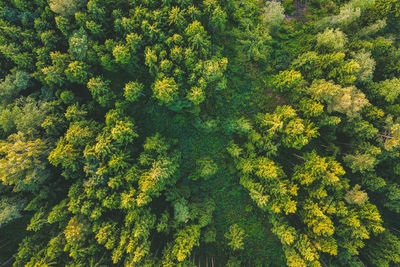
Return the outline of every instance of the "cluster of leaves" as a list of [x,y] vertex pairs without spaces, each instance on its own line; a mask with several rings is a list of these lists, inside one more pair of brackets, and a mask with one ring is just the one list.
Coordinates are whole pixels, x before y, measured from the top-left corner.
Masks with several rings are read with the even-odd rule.
[[[397,178],[400,173],[400,50],[398,40],[400,0],[370,0],[332,1],[184,0],[0,0],[0,214],[0,242],[6,241],[16,248],[13,255],[0,253],[0,261],[18,266],[199,266],[284,266],[387,266],[400,263],[400,241],[396,223],[400,218],[400,183]],[[20,233],[27,229],[22,240],[13,239],[13,224]]]

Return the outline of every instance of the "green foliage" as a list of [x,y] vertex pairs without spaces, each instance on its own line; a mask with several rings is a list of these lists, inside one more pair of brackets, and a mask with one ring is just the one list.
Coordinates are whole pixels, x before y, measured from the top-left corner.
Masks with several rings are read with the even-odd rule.
[[381,153],[381,149],[367,144],[362,144],[362,146],[358,149],[354,155],[346,155],[343,159],[346,164],[351,168],[353,172],[357,172],[358,171],[362,173],[366,171],[372,171],[374,167],[378,164],[377,156]]
[[88,81],[88,69],[89,69],[88,65],[83,62],[78,61],[74,61],[70,63],[65,71],[65,74],[67,78],[70,82],[73,82],[81,84],[86,84]]
[[153,88],[154,96],[162,102],[167,104],[171,102],[177,95],[178,88],[174,79],[175,78],[163,78],[163,79],[156,81]]
[[2,101],[11,101],[9,100],[18,96],[18,95],[29,87],[31,75],[23,71],[15,71],[10,74],[6,76],[4,80],[0,83],[0,99],[2,99]]
[[[360,1],[351,1],[340,8],[340,11],[338,15],[337,15],[332,18],[333,22],[338,24],[343,27],[343,26],[347,26],[349,25],[358,19],[361,15],[361,9],[358,4],[358,2],[367,6],[368,6],[368,1],[364,1],[367,3],[363,3]],[[352,3],[354,2],[355,4]]]
[[2,184],[12,186],[14,191],[19,191],[24,190],[33,191],[48,177],[48,173],[46,169],[47,164],[45,160],[48,152],[48,148],[44,140],[38,139],[31,141],[29,140],[21,133],[10,135],[7,140],[2,140],[0,144],[0,179]]
[[4,197],[0,199],[0,211],[1,209],[0,216],[0,227],[1,227],[11,222],[16,219],[22,217],[21,212],[25,206],[25,201],[21,199],[15,198],[10,198]]
[[397,236],[387,230],[381,234],[377,236],[377,240],[374,242],[369,242],[366,247],[365,251],[367,251],[365,257],[373,264],[377,266],[388,266],[393,263],[395,264],[400,262],[399,252],[400,250],[400,242]]
[[73,92],[69,91],[63,91],[60,95],[60,99],[63,103],[68,104],[69,104],[73,103],[74,99],[74,95]]
[[345,34],[341,31],[337,29],[327,28],[324,32],[317,34],[316,38],[317,42],[316,46],[321,52],[325,52],[342,51],[347,41],[347,38]]
[[134,0],[48,0],[0,0],[0,213],[0,263],[16,266],[360,266],[393,266],[400,263],[399,254],[400,185],[397,178],[400,173],[400,95],[399,0],[299,1],[219,0]]
[[376,65],[375,61],[372,57],[371,59],[371,53],[369,52],[361,51],[359,52],[354,54],[354,59],[360,66],[360,72],[358,76],[358,79],[362,82],[368,82],[372,80],[374,71],[375,71],[375,65]]
[[86,1],[82,0],[66,0],[68,1],[62,0],[51,0],[49,4],[51,10],[56,13],[65,16],[69,16],[74,14],[83,6],[84,6]]
[[182,222],[186,223],[189,220],[190,216],[189,208],[187,205],[186,201],[183,199],[182,199],[174,203],[174,217],[177,221],[178,222]]
[[125,83],[124,92],[124,97],[130,102],[135,102],[138,98],[142,92],[144,88],[143,84],[136,82],[131,81],[126,84]]
[[88,48],[88,38],[86,32],[81,28],[80,30],[73,33],[69,39],[69,53],[73,59],[79,60],[83,60],[86,57]]
[[291,70],[292,71],[283,71],[278,74],[278,75],[274,76],[272,81],[272,85],[275,89],[277,91],[280,93],[284,93],[290,91],[294,89],[299,85],[302,80],[302,76],[299,72]]
[[129,47],[128,46],[124,46],[118,45],[114,47],[113,52],[112,52],[115,58],[116,62],[123,64],[129,64],[131,60],[131,56],[130,54]]
[[44,75],[44,79],[47,84],[52,87],[55,87],[63,85],[65,81],[64,74],[64,72],[69,62],[69,57],[67,54],[63,54],[59,52],[51,52],[50,55],[52,61],[52,65],[42,68],[41,70]]
[[362,37],[366,37],[370,35],[372,35],[378,32],[384,28],[387,25],[386,20],[379,20],[374,23],[361,29],[360,30],[357,34],[357,36]]
[[82,165],[82,151],[85,146],[94,139],[95,135],[96,128],[96,124],[85,121],[72,123],[65,134],[65,136],[60,138],[57,143],[55,148],[50,152],[48,159],[51,164],[55,166],[59,166],[60,165],[64,167],[66,171],[63,176],[69,177],[68,171],[77,171]]
[[306,89],[307,93],[311,95],[315,99],[319,101],[324,101],[328,103],[327,108],[328,112],[337,112],[345,114],[350,117],[354,117],[358,116],[360,112],[365,106],[370,105],[368,100],[363,93],[353,86],[344,88],[339,85],[336,85],[330,81],[320,80],[315,80],[310,87]]
[[71,29],[70,23],[68,19],[68,18],[61,16],[57,16],[56,18],[55,16],[55,20],[58,30],[66,36],[68,35]]
[[218,170],[218,167],[216,163],[210,158],[201,158],[196,161],[196,168],[195,172],[190,175],[189,177],[194,180],[201,178],[206,180],[213,176]]
[[311,139],[316,137],[319,135],[317,129],[312,122],[297,117],[297,113],[294,109],[289,106],[278,106],[273,114],[268,113],[266,114],[259,114],[257,120],[261,128],[264,132],[266,140],[271,139],[281,138],[282,144],[287,147],[291,147],[299,149],[306,145]]
[[355,185],[353,189],[347,192],[347,193],[345,197],[346,202],[350,204],[361,205],[365,204],[365,203],[368,199],[368,197],[366,193],[364,191],[360,190],[360,186],[359,185]]
[[[172,253],[174,259],[175,257],[178,262],[181,262],[185,260],[188,256],[193,247],[199,245],[200,232],[199,231],[199,226],[195,225],[191,225],[193,226],[188,226],[181,230],[177,233],[174,242],[174,244],[170,253]],[[164,260],[163,259],[163,264],[167,264],[169,263]],[[168,257],[165,254],[164,258]]]
[[110,86],[110,81],[106,80],[105,82],[101,77],[95,77],[97,78],[92,78],[88,81],[87,86],[93,97],[102,107],[110,106],[111,105],[111,101],[114,99],[115,95],[111,90]]
[[374,90],[379,96],[383,97],[386,101],[390,103],[394,103],[399,95],[400,93],[399,89],[400,87],[400,79],[396,78],[392,78],[394,79],[388,80],[390,79],[382,81],[374,86]]
[[263,21],[270,30],[272,30],[278,27],[282,22],[285,16],[284,12],[284,8],[282,6],[280,2],[272,1],[267,1],[264,13],[263,14]]
[[239,249],[243,249],[244,245],[244,243],[243,239],[245,235],[242,229],[236,224],[230,226],[229,230],[230,231],[225,234],[225,238],[230,242],[228,244],[234,251]]

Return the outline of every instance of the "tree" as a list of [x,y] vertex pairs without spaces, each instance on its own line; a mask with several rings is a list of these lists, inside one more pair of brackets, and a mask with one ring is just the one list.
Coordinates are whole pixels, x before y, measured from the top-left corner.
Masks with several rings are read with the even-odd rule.
[[51,10],[56,13],[65,16],[69,16],[73,15],[82,7],[86,4],[86,1],[82,0],[51,0],[49,5]]
[[97,38],[100,38],[104,36],[104,30],[101,24],[99,24],[92,20],[88,21],[86,21],[86,27],[93,36]]
[[375,61],[372,57],[371,59],[371,53],[369,52],[361,51],[359,52],[354,54],[354,58],[356,62],[361,66],[360,71],[358,77],[358,79],[362,82],[368,82],[372,80],[375,69],[375,65],[376,65]]
[[12,222],[12,221],[21,217],[22,217],[21,211],[22,211],[26,204],[26,201],[22,199],[15,197],[10,198],[6,197],[2,197],[0,200],[0,228],[8,223]]
[[201,88],[197,87],[192,87],[189,93],[188,92],[187,98],[196,105],[198,105],[204,101],[206,97],[204,92]]
[[366,37],[370,35],[372,35],[378,32],[382,29],[387,25],[386,20],[379,20],[374,23],[361,29],[357,34],[360,37]]
[[51,87],[54,87],[63,85],[65,81],[65,76],[64,72],[68,65],[69,61],[69,57],[67,54],[63,54],[59,52],[51,52],[50,54],[52,62],[52,65],[41,69],[45,77],[44,78],[45,82]]
[[267,0],[265,9],[263,15],[263,23],[271,30],[273,30],[277,28],[281,24],[285,17],[284,10],[280,2],[272,1],[268,1]]
[[68,18],[63,16],[58,16],[54,18],[58,29],[64,36],[68,36],[71,29],[71,26]]
[[96,131],[98,131],[98,127],[95,122],[85,121],[79,121],[71,124],[64,136],[59,139],[57,143],[55,148],[51,151],[48,157],[49,162],[53,165],[57,166],[61,165],[63,167],[64,171],[63,175],[67,178],[73,177],[73,174],[80,171],[83,166],[83,151],[86,145],[91,143],[95,137]]
[[185,25],[187,25],[187,23],[184,16],[184,11],[182,10],[178,7],[174,7],[170,10],[169,15],[169,23],[170,25],[174,25],[180,29],[184,29]]
[[105,12],[106,14],[104,3],[101,2],[103,1],[95,0],[89,0],[87,4],[88,13],[92,16],[95,20],[100,21],[104,20],[105,16]]
[[[293,175],[287,180],[283,167],[279,167],[270,159],[263,157],[268,151],[270,146],[252,146],[246,145],[247,150],[239,160],[237,168],[242,172],[241,183],[249,192],[250,196],[262,210],[267,211],[270,215],[270,221],[275,227],[271,230],[281,239],[289,267],[309,264],[319,264],[320,253],[328,253],[332,255],[338,255],[338,251],[343,248],[350,256],[357,254],[360,248],[364,246],[363,240],[370,238],[370,234],[375,234],[383,232],[382,221],[376,207],[369,203],[367,194],[357,186],[349,191],[349,186],[346,180],[341,177],[346,173],[342,166],[332,158],[319,157],[315,152],[307,153],[302,156],[294,155],[301,163],[293,166]],[[261,132],[268,132],[273,133],[284,126],[275,118],[272,128],[261,128]],[[293,213],[297,214],[303,225],[291,224],[288,215]],[[282,113],[289,118],[294,116],[295,112],[286,107]],[[253,133],[249,137],[250,142],[257,144],[261,138]],[[266,125],[271,125],[267,119],[263,121],[261,116],[259,120]],[[278,118],[280,111],[276,111],[274,115]],[[278,138],[272,142],[281,142]],[[349,204],[345,206],[344,200]],[[248,155],[248,159],[244,158]]]
[[389,151],[391,151],[396,148],[400,145],[400,124],[397,123],[393,123],[390,116],[387,120],[387,125],[386,129],[385,134],[381,135],[383,143],[384,148]]
[[394,103],[399,95],[400,95],[400,89],[399,91],[400,85],[400,79],[396,78],[392,78],[394,79],[388,79],[380,82],[374,85],[374,90],[379,96],[383,97],[386,101],[390,103]]
[[362,173],[364,173],[367,171],[373,171],[374,167],[379,163],[377,156],[381,154],[381,149],[366,143],[361,145],[359,149],[353,154],[349,154],[344,157],[344,162],[351,168],[353,172],[357,172],[358,171]]
[[79,30],[74,32],[69,39],[69,53],[73,59],[78,60],[82,60],[87,56],[88,48],[88,39],[87,34],[82,28]]
[[154,85],[153,91],[154,93],[154,97],[155,97],[163,103],[167,104],[174,100],[178,93],[178,87],[174,79],[175,78],[162,78],[164,79],[157,80]]
[[219,31],[223,31],[224,30],[227,23],[227,15],[225,11],[218,5],[212,10],[212,14],[211,19],[210,21],[213,28]]
[[178,262],[181,262],[187,258],[190,254],[193,247],[199,245],[200,233],[200,227],[196,225],[189,225],[177,232],[172,250],[172,254],[176,258]]
[[[369,239],[369,233],[379,233],[384,230],[381,224],[381,219],[375,206],[366,202],[367,198],[366,194],[356,187],[344,197],[351,206],[345,207],[339,199],[332,199],[333,192],[343,192],[349,186],[340,177],[345,174],[343,169],[340,164],[330,159],[322,158],[313,153],[304,156],[305,163],[296,167],[293,179],[303,184],[303,188],[308,191],[310,198],[304,200],[303,204],[299,204],[305,212],[302,216],[304,221],[309,227],[313,228],[313,234],[308,237],[318,239],[320,238],[316,236],[335,236],[336,241],[321,237],[324,241],[320,240],[322,246],[316,248],[325,252],[337,253],[333,246],[336,242],[339,247],[344,247],[351,255],[358,254],[357,250],[364,245],[362,239]],[[336,226],[336,228],[330,216],[335,216],[342,218]],[[332,203],[327,206],[317,199],[331,199],[328,203]],[[337,210],[328,210],[333,204]],[[335,242],[327,247],[323,247],[329,243],[325,242]],[[300,192],[299,196],[304,195]],[[340,195],[335,195],[340,198]]]
[[210,41],[208,40],[207,33],[204,28],[200,22],[196,20],[190,24],[189,24],[185,30],[185,33],[188,39],[191,48],[195,50],[200,52],[201,55],[205,56],[207,53],[210,46]]
[[365,1],[359,0],[352,0],[348,3],[354,8],[358,8],[362,11],[363,11],[368,8],[374,5],[376,1],[374,0],[369,0]]
[[316,38],[317,42],[316,48],[322,52],[328,52],[339,51],[343,50],[344,47],[347,41],[347,38],[345,34],[341,31],[337,29],[328,28],[322,33],[317,34]]
[[115,58],[116,62],[125,65],[131,63],[131,56],[130,51],[128,46],[122,45],[118,45],[113,48],[113,54]]
[[40,133],[42,123],[44,122],[49,111],[46,103],[38,102],[32,98],[28,98],[26,99],[20,99],[13,107],[9,109],[5,108],[0,115],[0,125],[6,133],[14,133],[17,131],[21,132],[27,136],[31,137],[36,136]]
[[[303,1],[217,0],[196,1],[190,0],[64,0],[0,0],[0,201],[0,236],[8,236],[9,244],[1,243],[0,261],[17,266],[214,266],[262,266],[270,263],[277,266],[390,266],[399,263],[397,222],[400,210],[400,185],[397,178],[400,174],[400,106],[397,80],[400,76],[400,53],[398,43],[400,0]],[[21,243],[15,257],[11,257],[17,243]]]
[[42,41],[45,46],[46,47],[53,50],[55,49],[58,42],[59,42],[59,38],[56,34],[56,32],[52,30],[50,30],[43,32],[40,37]]
[[294,109],[289,106],[280,106],[276,108],[274,113],[259,114],[257,118],[260,128],[266,130],[266,140],[270,139],[275,140],[280,137],[283,145],[287,147],[291,147],[299,149],[307,144],[311,139],[316,137],[319,135],[318,130],[311,122],[297,117],[297,113]]
[[297,71],[292,70],[290,71],[283,71],[281,72],[277,75],[273,76],[271,83],[275,91],[279,92],[280,93],[284,93],[289,92],[293,90],[303,81],[301,73]]
[[13,98],[17,97],[20,93],[28,88],[30,84],[31,75],[23,71],[13,71],[12,73],[7,75],[4,80],[1,81],[0,86],[0,97],[2,100],[2,102],[8,101],[7,102]]
[[127,33],[126,40],[127,43],[130,47],[130,51],[131,49],[132,53],[136,53],[140,46],[142,40],[142,36],[141,36],[136,33],[129,33],[128,35]]
[[216,163],[210,158],[201,158],[196,161],[196,168],[194,172],[190,174],[189,178],[196,180],[200,178],[207,180],[208,179],[214,175],[218,171],[218,167]]
[[67,78],[70,82],[73,82],[81,84],[87,84],[89,77],[90,77],[89,66],[85,63],[81,61],[74,61],[70,63],[65,71],[65,74]]
[[94,77],[96,78],[92,78],[88,81],[87,86],[93,97],[101,106],[105,107],[111,105],[111,101],[115,98],[115,94],[111,91],[110,85],[110,81],[108,80],[104,81],[101,77]]
[[144,86],[140,83],[132,81],[131,81],[126,84],[125,83],[124,92],[124,96],[127,100],[131,102],[135,102],[140,95],[143,95]]
[[366,246],[362,254],[364,256],[372,263],[377,266],[390,266],[390,263],[395,263],[395,264],[400,262],[400,241],[397,236],[392,233],[388,230],[387,230],[382,233],[378,235],[376,240],[370,240]]
[[361,10],[357,5],[353,5],[353,3],[352,2],[356,2],[357,1],[354,1],[342,6],[338,15],[332,17],[332,23],[334,24],[338,24],[342,26],[347,26],[358,19],[361,15]]
[[48,178],[49,174],[47,168],[46,158],[48,154],[48,148],[46,142],[40,139],[38,139],[31,141],[26,138],[23,133],[13,134],[8,137],[6,141],[0,141],[0,179],[3,185],[12,186],[14,191],[34,191],[38,189],[40,184],[44,182]]
[[244,243],[243,239],[245,235],[243,230],[236,224],[232,225],[231,225],[229,229],[229,232],[225,233],[225,238],[229,241],[228,245],[235,251],[236,250],[243,249]]
[[69,106],[68,107],[65,114],[65,118],[70,121],[84,121],[88,113],[85,107],[83,106],[79,106],[78,104],[74,104]]
[[188,221],[190,217],[190,213],[188,205],[186,200],[182,198],[183,199],[180,199],[174,203],[174,219],[178,221],[176,222],[184,222],[184,223],[188,222]]
[[124,121],[120,120],[116,122],[114,127],[112,128],[111,133],[112,139],[119,144],[124,145],[130,144],[132,143],[134,138],[138,137],[138,135],[134,130],[134,124],[130,121]]
[[336,85],[330,81],[320,80],[315,80],[310,87],[306,89],[306,92],[311,95],[314,99],[327,102],[328,106],[327,105],[328,112],[337,112],[345,114],[350,117],[357,117],[362,109],[370,104],[368,100],[363,93],[353,86],[343,88],[339,85]]
[[368,195],[363,191],[359,189],[362,188],[358,185],[355,185],[353,189],[347,192],[347,193],[345,197],[346,202],[350,204],[362,205],[366,203],[368,199]]
[[394,16],[397,17],[399,13],[398,12],[399,6],[397,1],[391,0],[386,2],[381,0],[376,2],[377,10],[378,8],[381,12],[388,13],[395,13]]
[[69,221],[64,231],[64,235],[66,240],[66,245],[64,250],[70,251],[69,256],[76,259],[80,258],[79,256],[83,251],[80,249],[85,241],[86,237],[90,232],[90,226],[89,222],[80,217],[74,216]]

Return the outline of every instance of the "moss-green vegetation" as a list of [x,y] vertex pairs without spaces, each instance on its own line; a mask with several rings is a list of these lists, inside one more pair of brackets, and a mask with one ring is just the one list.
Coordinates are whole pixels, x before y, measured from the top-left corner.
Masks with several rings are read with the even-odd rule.
[[255,0],[0,0],[0,266],[31,266],[355,266],[397,266],[400,262],[400,180],[400,45],[400,0],[289,0],[279,1]]

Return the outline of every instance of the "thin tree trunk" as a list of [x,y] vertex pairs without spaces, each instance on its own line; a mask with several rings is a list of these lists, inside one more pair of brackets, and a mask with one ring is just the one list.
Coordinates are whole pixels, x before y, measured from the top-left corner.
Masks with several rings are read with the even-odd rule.
[[379,134],[380,137],[383,137],[387,139],[392,139],[393,137],[394,136],[389,136],[385,134]]
[[4,247],[10,243],[10,241],[5,242],[2,246],[1,244],[0,248],[3,248]]
[[390,228],[400,233],[400,231],[397,229],[393,227]]
[[305,158],[294,153],[293,154],[294,156],[300,159],[305,160]]

